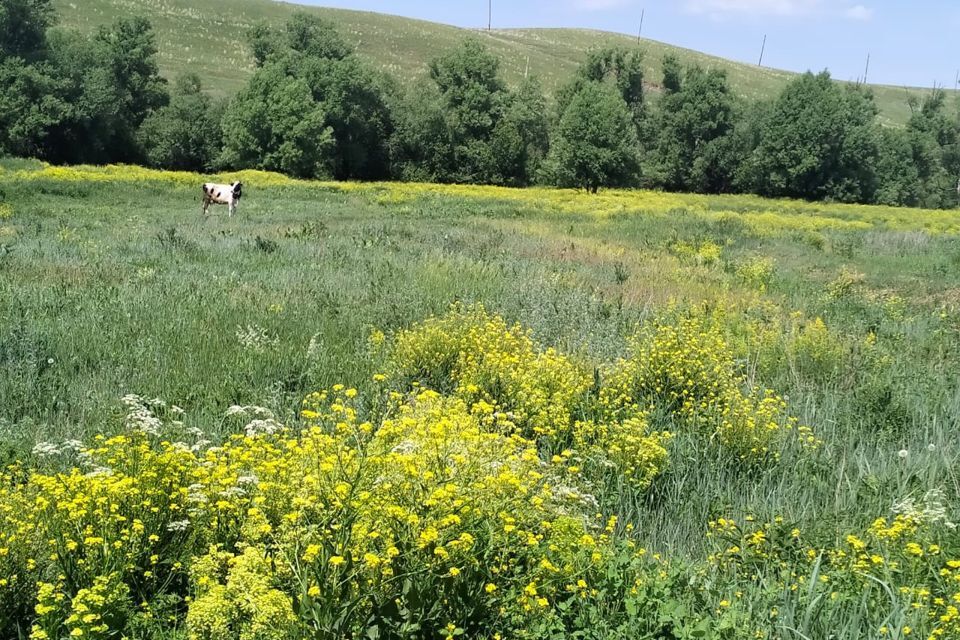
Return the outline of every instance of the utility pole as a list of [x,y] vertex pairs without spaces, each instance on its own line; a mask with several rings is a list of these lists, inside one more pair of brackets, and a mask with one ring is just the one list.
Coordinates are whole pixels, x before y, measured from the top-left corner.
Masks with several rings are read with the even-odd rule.
[[957,91],[960,86],[960,70],[958,70],[957,73],[955,83],[955,92]]
[[492,25],[492,0],[488,0],[488,32],[491,31]]
[[644,20],[645,14],[645,8],[642,10],[640,24],[638,34],[638,45],[640,44],[641,40]]
[[758,66],[762,66],[763,57],[765,52],[765,45],[767,40],[767,36],[765,33],[763,40],[763,42],[760,57],[758,64]]
[[866,62],[866,66],[864,75],[863,84],[866,85],[868,81],[868,76],[870,65],[870,53],[868,53]]

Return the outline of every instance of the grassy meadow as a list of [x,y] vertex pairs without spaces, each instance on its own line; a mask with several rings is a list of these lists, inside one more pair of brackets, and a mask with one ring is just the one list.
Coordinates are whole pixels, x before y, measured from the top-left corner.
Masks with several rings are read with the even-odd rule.
[[[200,216],[199,176],[126,167],[64,168],[8,160],[0,173],[0,461],[10,466],[0,492],[0,629],[36,638],[105,637],[121,617],[129,638],[332,637],[376,628],[381,637],[546,637],[592,628],[597,637],[688,638],[960,638],[960,535],[952,524],[960,515],[960,215],[947,212],[626,191],[583,192],[458,186],[298,182],[272,174],[241,172],[245,190],[237,215]],[[419,468],[415,452],[466,433],[461,467]],[[271,631],[257,626],[231,598],[237,588],[256,595],[276,623]],[[375,498],[407,486],[388,471],[408,464],[422,497],[383,505]],[[582,512],[598,525],[571,524],[573,507],[551,511],[558,490],[589,495]],[[97,514],[107,501],[146,515],[111,530]],[[465,468],[485,456],[510,462],[511,479]],[[449,509],[440,510],[458,475],[480,473]],[[350,479],[328,487],[309,471],[314,461]],[[54,553],[22,546],[27,531],[42,529]],[[382,549],[370,531],[395,517],[400,521]],[[186,428],[198,444],[190,454],[168,443]],[[350,535],[324,517],[352,509]],[[377,613],[368,620],[334,609],[340,601]],[[102,487],[122,470],[144,486]],[[344,493],[367,469],[373,468],[368,492]],[[212,498],[179,517],[200,486]],[[270,488],[257,495],[242,479],[251,476]],[[81,473],[92,458],[110,474]],[[175,516],[141,508],[154,498]],[[556,532],[575,529],[575,545]]]
[[[253,25],[263,21],[280,26],[294,11],[308,11],[333,21],[347,40],[357,47],[358,53],[373,66],[407,82],[426,76],[427,62],[452,49],[469,34],[477,35],[502,62],[502,73],[509,84],[516,85],[528,73],[539,77],[548,96],[568,81],[591,48],[609,46],[632,46],[636,37],[585,29],[521,29],[499,28],[491,32],[461,28],[380,13],[305,6],[271,0],[231,0],[228,10],[218,0],[55,0],[62,25],[88,32],[121,16],[142,15],[150,19],[157,32],[158,60],[163,74],[170,78],[185,72],[200,72],[206,88],[220,95],[233,95],[247,82],[255,67],[242,35]],[[675,54],[684,66],[696,65],[727,70],[734,93],[751,101],[774,98],[796,74],[726,59],[648,39],[642,40],[646,79],[655,96],[662,76],[662,60],[665,54]],[[928,89],[874,85],[873,89],[883,122],[901,126],[910,118],[909,96],[922,97]],[[486,5],[476,5],[475,23],[478,28],[486,25]],[[507,15],[495,17],[496,25],[509,27]]]

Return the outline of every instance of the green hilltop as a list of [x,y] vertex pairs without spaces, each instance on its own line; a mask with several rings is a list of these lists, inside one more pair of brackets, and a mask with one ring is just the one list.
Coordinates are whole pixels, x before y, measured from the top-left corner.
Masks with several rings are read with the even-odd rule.
[[[245,29],[261,21],[279,24],[295,11],[306,11],[326,17],[339,25],[344,36],[355,44],[360,54],[373,65],[409,81],[425,74],[426,62],[470,34],[479,35],[502,60],[502,68],[507,81],[515,84],[526,72],[539,77],[549,95],[569,77],[590,47],[615,44],[641,47],[645,52],[647,77],[655,91],[660,77],[660,64],[664,54],[674,53],[684,62],[725,69],[735,90],[743,97],[755,99],[774,97],[795,73],[740,63],[646,39],[637,44],[636,37],[584,29],[496,29],[490,32],[465,29],[429,22],[377,13],[305,6],[267,0],[55,0],[63,25],[89,31],[122,15],[142,15],[150,19],[157,31],[161,68],[168,77],[189,69],[203,75],[205,85],[218,94],[228,95],[238,90],[253,71],[252,59],[245,45]],[[873,89],[884,123],[903,124],[909,116],[908,95],[922,96],[926,89],[874,85]]]

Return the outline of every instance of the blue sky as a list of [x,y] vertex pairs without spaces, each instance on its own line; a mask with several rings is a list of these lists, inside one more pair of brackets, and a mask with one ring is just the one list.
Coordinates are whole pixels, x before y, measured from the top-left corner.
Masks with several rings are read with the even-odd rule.
[[[797,71],[829,69],[836,78],[853,80],[863,75],[867,54],[871,55],[869,81],[897,85],[954,87],[960,63],[960,2],[954,0],[532,0],[493,0],[493,27],[582,27],[636,33],[641,13],[645,9],[644,36],[736,60],[756,63],[764,34],[768,37],[764,65]],[[465,27],[485,27],[487,20],[487,0],[298,0],[302,3],[381,12],[430,20]]]

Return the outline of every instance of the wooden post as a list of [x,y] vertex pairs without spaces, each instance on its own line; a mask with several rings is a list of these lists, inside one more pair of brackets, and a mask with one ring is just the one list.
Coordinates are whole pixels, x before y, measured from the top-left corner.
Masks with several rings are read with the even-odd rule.
[[767,36],[765,33],[763,40],[763,42],[760,57],[758,64],[758,66],[762,66],[762,62],[765,51],[765,46],[767,38]]
[[492,27],[492,0],[488,0],[488,32],[491,31]]
[[642,10],[640,24],[638,34],[638,45],[639,45],[641,41],[643,25],[644,21],[645,13],[645,8]]
[[868,53],[866,62],[866,66],[864,76],[863,84],[866,85],[868,81],[868,76],[870,65],[870,53]]

